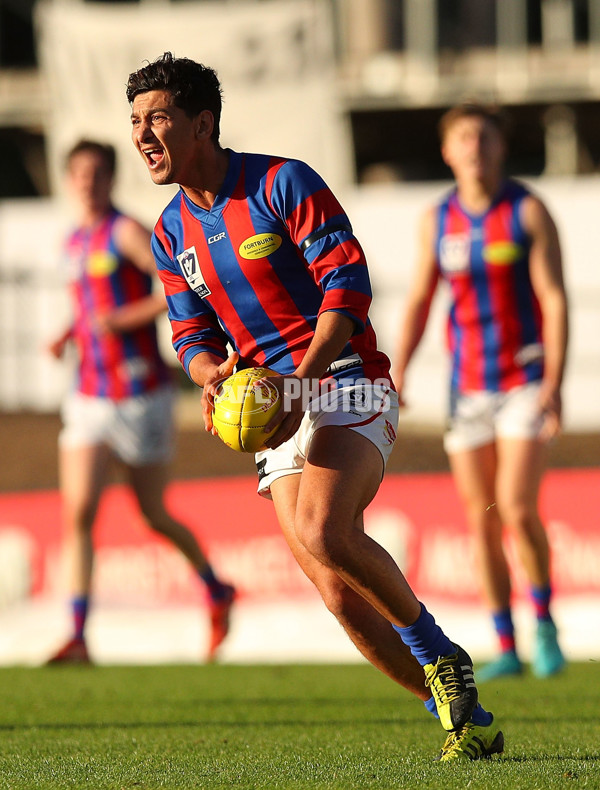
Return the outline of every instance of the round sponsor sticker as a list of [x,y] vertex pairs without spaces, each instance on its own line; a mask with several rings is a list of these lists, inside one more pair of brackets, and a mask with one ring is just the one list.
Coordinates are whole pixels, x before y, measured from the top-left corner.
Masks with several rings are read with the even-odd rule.
[[239,253],[243,258],[251,260],[266,257],[276,251],[281,245],[282,241],[282,237],[274,233],[262,233],[250,237],[243,241],[239,247]]
[[514,263],[522,256],[524,251],[522,247],[514,242],[510,241],[498,241],[487,244],[483,250],[483,257],[486,262],[493,265],[510,265]]
[[118,258],[111,253],[104,251],[97,251],[90,254],[87,267],[88,273],[91,277],[102,277],[112,274],[118,267]]

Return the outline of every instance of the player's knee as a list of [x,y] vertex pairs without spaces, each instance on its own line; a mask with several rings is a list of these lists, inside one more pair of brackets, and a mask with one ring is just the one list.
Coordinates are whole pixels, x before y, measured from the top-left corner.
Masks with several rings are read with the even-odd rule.
[[326,590],[326,594],[322,596],[324,604],[329,610],[333,616],[343,623],[348,619],[350,610],[352,608],[350,592],[347,587],[344,591],[335,587]]
[[320,589],[321,596],[326,607],[339,621],[344,622],[348,620],[351,614],[356,595],[338,576],[337,579],[333,579],[322,586]]
[[318,560],[328,567],[330,565],[326,543],[323,539],[322,535],[318,532],[310,529],[306,529],[297,533],[298,539],[311,556]]
[[142,516],[148,527],[161,534],[165,534],[169,529],[169,524],[172,520],[166,510],[161,503],[147,502],[138,500],[139,509]]
[[341,541],[333,526],[316,518],[296,519],[296,535],[306,550],[315,558],[327,567],[335,567],[344,564],[341,558],[342,550]]
[[93,502],[82,501],[75,503],[65,503],[64,507],[65,519],[68,525],[74,531],[80,534],[84,534],[89,533],[92,529],[97,510]]
[[516,503],[505,508],[503,512],[505,513],[504,520],[506,525],[519,537],[526,539],[531,536],[536,532],[539,522],[539,518],[536,509],[530,507],[524,503]]
[[165,537],[170,537],[173,531],[170,521],[167,519],[144,514],[144,516],[147,526],[153,531]]

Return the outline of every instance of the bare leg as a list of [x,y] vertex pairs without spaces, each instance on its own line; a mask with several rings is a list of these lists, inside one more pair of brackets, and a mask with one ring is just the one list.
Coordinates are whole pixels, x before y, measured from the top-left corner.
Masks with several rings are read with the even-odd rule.
[[503,545],[501,512],[496,499],[496,451],[493,443],[478,448],[453,453],[449,455],[450,464],[459,496],[463,504],[468,522],[474,537],[478,563],[484,595],[492,612],[509,609],[511,589],[510,573]]
[[421,607],[397,565],[387,551],[368,536],[358,526],[363,511],[375,495],[380,484],[383,468],[382,459],[376,447],[365,438],[345,428],[328,426],[318,430],[313,437],[308,457],[301,475],[295,519],[295,533],[299,541],[315,559],[335,573],[379,612],[389,622],[403,627],[413,624],[420,615]]
[[169,539],[186,557],[197,571],[201,574],[207,567],[207,560],[196,538],[190,529],[177,520],[166,510],[164,499],[168,477],[166,464],[156,463],[137,467],[128,467],[130,481],[143,515],[152,529]]
[[501,514],[506,524],[514,533],[521,562],[529,581],[536,609],[537,623],[532,659],[533,673],[540,677],[550,677],[559,672],[565,665],[565,659],[557,639],[558,633],[550,613],[550,554],[547,536],[539,515],[537,506],[540,483],[544,467],[545,446],[538,441],[509,439],[498,439],[498,454],[497,495]]
[[[296,505],[300,483],[300,475],[291,475],[276,480],[271,487],[274,504],[280,525],[293,554],[300,566],[319,591],[327,607],[338,620],[351,640],[368,661],[393,680],[423,700],[429,699],[431,692],[425,687],[423,670],[387,620],[383,617],[365,600],[353,590],[334,572],[315,559],[300,543],[295,534],[294,524]],[[360,516],[355,528],[362,531],[362,520]]]
[[84,638],[92,576],[94,553],[92,537],[92,530],[104,481],[110,451],[103,445],[87,445],[89,446],[60,447],[59,465],[63,523],[66,535],[66,547],[68,552],[73,629],[71,638],[48,660],[48,664],[78,663],[90,663]]
[[538,498],[541,479],[543,474],[545,449],[543,444],[537,441],[512,439],[498,439],[498,469],[496,487],[499,510],[504,522],[514,533],[521,562],[530,583],[538,587],[544,587],[549,584],[549,548],[547,535],[538,513]]
[[88,596],[90,591],[93,562],[93,553],[92,530],[104,481],[109,455],[108,449],[104,445],[61,447],[59,458],[60,483],[63,513],[63,521],[67,536],[71,574],[70,588],[73,596]]
[[210,634],[206,654],[206,661],[213,661],[216,657],[219,648],[229,633],[230,625],[230,613],[234,601],[235,591],[231,585],[223,583],[214,573],[203,551],[191,530],[173,517],[165,508],[165,492],[167,481],[167,468],[165,464],[152,464],[141,467],[129,467],[130,481],[142,512],[150,527],[171,541],[187,558],[206,584],[209,595],[208,603],[210,624]]
[[[364,533],[361,514],[377,493],[383,470],[383,463],[378,449],[367,439],[344,427],[326,426],[317,430],[313,436],[298,487],[293,527],[296,539],[312,559],[327,570],[328,587],[321,581],[321,592],[327,604],[340,618],[356,645],[391,677],[408,686],[422,699],[427,699],[407,657],[405,671],[393,666],[394,659],[402,661],[402,653],[387,636],[385,620],[401,630],[401,639],[422,667],[443,727],[447,730],[462,728],[474,716],[487,727],[491,716],[478,706],[470,658],[461,647],[455,648],[430,614],[423,610],[399,568],[387,551]],[[371,608],[379,614],[374,626],[368,625]],[[356,599],[335,580],[333,573],[356,595]],[[308,571],[320,577],[316,565]]]

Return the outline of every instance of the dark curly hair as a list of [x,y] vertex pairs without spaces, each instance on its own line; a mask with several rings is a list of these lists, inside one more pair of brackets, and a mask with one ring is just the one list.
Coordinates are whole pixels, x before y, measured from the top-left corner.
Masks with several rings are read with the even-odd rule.
[[172,94],[175,105],[184,111],[190,118],[197,115],[204,110],[210,110],[214,119],[214,126],[212,136],[213,141],[218,142],[220,131],[220,120],[222,104],[222,92],[216,70],[187,58],[175,58],[171,52],[165,52],[161,57],[129,75],[126,90],[127,98],[130,105],[138,94],[157,90],[164,90]]

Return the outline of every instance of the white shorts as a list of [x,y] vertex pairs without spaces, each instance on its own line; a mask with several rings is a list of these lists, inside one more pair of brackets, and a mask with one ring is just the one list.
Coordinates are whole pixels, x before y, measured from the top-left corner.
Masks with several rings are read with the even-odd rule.
[[497,437],[527,439],[534,439],[538,437],[543,423],[543,417],[538,404],[539,393],[541,385],[539,381],[516,387],[506,392],[494,392],[488,391],[457,393],[451,400],[451,408],[447,432],[444,436],[444,448],[448,454],[477,448],[494,442]]
[[340,387],[329,394],[311,401],[296,434],[276,449],[268,449],[254,454],[259,475],[258,494],[270,498],[270,487],[273,481],[286,475],[301,473],[309,451],[311,441],[315,431],[324,426],[344,426],[365,437],[377,447],[381,454],[385,466],[394,445],[398,420],[398,397],[394,391],[378,386],[362,385]]
[[85,395],[78,392],[71,393],[64,402],[61,413],[63,424],[59,437],[59,446],[64,447],[75,447],[99,445],[106,445],[126,464],[136,466],[169,461],[173,447],[173,411],[175,392],[173,387],[165,386],[148,393],[119,400]]

